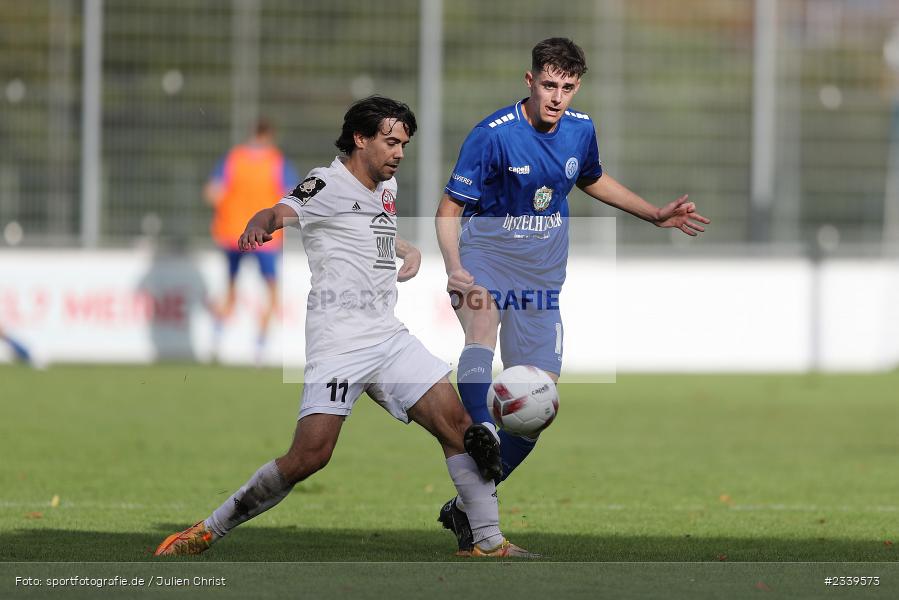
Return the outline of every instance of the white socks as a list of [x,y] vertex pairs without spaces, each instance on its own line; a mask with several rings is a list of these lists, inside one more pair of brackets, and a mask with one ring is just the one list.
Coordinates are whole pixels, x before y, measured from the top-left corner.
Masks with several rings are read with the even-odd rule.
[[[482,479],[473,459],[467,454],[459,454],[446,459],[449,473],[458,492],[457,506],[466,512],[471,528],[474,542],[483,548],[493,548],[502,543],[503,537],[499,528],[498,502],[494,482]],[[224,536],[235,527],[255,517],[276,505],[288,495],[294,486],[288,484],[272,460],[258,469],[248,481],[205,520],[205,524],[217,539]]]
[[471,527],[474,542],[483,548],[493,548],[502,543],[503,537],[499,528],[498,504],[495,485],[493,481],[484,480],[480,475],[474,460],[467,454],[460,454],[449,457],[446,461],[449,472],[458,493],[457,504],[461,511],[463,505]]
[[274,460],[259,468],[245,484],[209,516],[205,521],[206,526],[219,538],[227,534],[231,529],[273,507],[286,497],[294,486],[287,483],[278,469]]

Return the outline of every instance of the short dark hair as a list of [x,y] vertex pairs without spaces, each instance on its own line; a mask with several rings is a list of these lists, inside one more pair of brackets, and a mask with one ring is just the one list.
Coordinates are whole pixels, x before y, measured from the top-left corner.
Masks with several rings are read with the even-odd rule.
[[583,49],[568,38],[556,38],[547,38],[539,43],[532,49],[532,72],[535,74],[549,67],[561,71],[564,75],[582,77],[587,71],[586,59]]
[[409,106],[401,102],[384,97],[375,95],[359,100],[352,104],[345,114],[341,135],[335,142],[336,147],[346,155],[350,155],[356,147],[353,135],[357,132],[370,139],[375,136],[381,123],[385,119],[393,119],[403,123],[407,134],[413,136],[417,128],[415,116]]

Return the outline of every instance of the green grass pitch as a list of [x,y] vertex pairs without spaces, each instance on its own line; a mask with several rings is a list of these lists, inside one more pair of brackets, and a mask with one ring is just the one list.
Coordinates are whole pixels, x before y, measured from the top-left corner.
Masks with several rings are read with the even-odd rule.
[[[899,373],[880,375],[653,376],[619,375],[618,384],[562,384],[560,415],[526,463],[499,490],[502,528],[511,540],[558,562],[617,561],[779,562],[808,561],[896,562],[899,557]],[[145,367],[54,367],[42,373],[8,365],[0,368],[0,561],[152,561],[151,551],[165,535],[205,517],[264,462],[282,453],[291,441],[300,386],[281,384],[281,371],[177,365]],[[326,469],[299,485],[282,504],[240,528],[194,562],[358,561],[465,562],[452,557],[454,539],[435,522],[439,507],[454,494],[438,444],[416,425],[402,426],[363,395],[344,427],[333,458]]]

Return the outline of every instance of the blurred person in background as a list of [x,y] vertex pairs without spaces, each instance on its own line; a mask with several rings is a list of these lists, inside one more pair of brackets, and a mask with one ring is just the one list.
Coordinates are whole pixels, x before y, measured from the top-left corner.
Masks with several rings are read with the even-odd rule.
[[[214,352],[218,351],[225,321],[232,315],[236,299],[236,278],[243,253],[238,248],[238,240],[250,218],[259,211],[269,207],[290,191],[299,179],[296,171],[275,143],[273,126],[266,119],[260,119],[256,125],[252,137],[244,143],[233,147],[218,164],[204,188],[205,201],[215,209],[210,231],[215,242],[225,253],[228,266],[228,284],[224,301],[213,308],[214,326]],[[256,364],[261,363],[269,323],[278,306],[277,260],[280,253],[282,236],[278,235],[266,249],[257,249],[254,253],[267,288],[268,300],[266,307],[260,312],[255,355]]]

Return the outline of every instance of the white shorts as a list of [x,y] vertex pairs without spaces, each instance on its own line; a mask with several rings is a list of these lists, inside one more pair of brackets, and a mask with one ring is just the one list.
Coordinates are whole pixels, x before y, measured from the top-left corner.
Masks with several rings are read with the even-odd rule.
[[385,341],[373,346],[334,356],[310,360],[305,367],[303,392],[298,420],[308,415],[321,413],[348,416],[357,399],[365,392],[395,418],[405,423],[410,422],[407,412],[432,386],[450,373],[451,369],[446,363],[430,353],[419,340],[404,329]]

